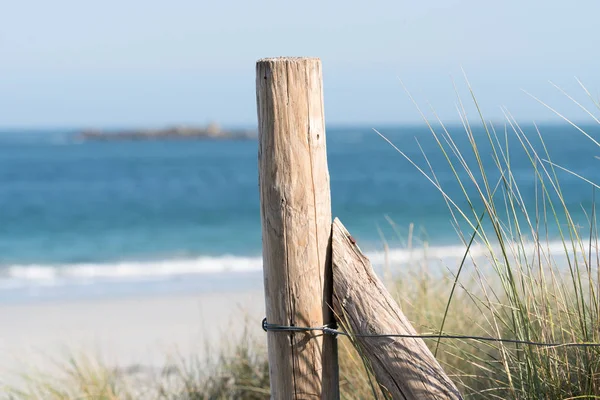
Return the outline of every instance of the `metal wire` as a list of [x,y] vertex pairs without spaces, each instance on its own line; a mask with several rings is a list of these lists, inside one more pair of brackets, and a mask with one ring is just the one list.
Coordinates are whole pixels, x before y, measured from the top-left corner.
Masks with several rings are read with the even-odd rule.
[[306,332],[319,331],[325,334],[336,336],[339,335],[354,338],[382,338],[386,337],[395,338],[422,339],[448,339],[471,340],[485,342],[496,342],[518,344],[542,347],[579,347],[583,348],[596,347],[600,347],[600,343],[583,342],[581,343],[551,343],[512,339],[499,338],[479,336],[459,335],[423,334],[419,335],[399,334],[354,334],[341,331],[336,329],[334,324],[330,324],[317,327],[288,326],[268,323],[265,317],[262,322],[262,327],[266,332],[270,331],[277,332]]

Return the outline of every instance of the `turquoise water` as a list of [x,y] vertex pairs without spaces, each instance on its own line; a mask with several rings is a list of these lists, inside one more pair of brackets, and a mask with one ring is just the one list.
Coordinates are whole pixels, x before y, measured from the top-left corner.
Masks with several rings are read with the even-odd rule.
[[[257,141],[193,141],[77,143],[71,140],[71,132],[64,130],[0,132],[0,298],[26,298],[46,295],[75,296],[94,292],[105,293],[153,290],[207,290],[243,284],[249,280],[260,282],[261,246],[257,164]],[[402,234],[406,234],[409,223],[414,223],[417,240],[425,240],[442,253],[459,243],[443,198],[433,185],[369,127],[328,128],[328,157],[331,179],[333,215],[340,217],[364,250],[373,253],[381,250],[380,229],[401,258],[402,244],[386,218],[393,220]],[[562,125],[540,127],[554,162],[573,170],[596,182],[600,182],[600,149],[573,128]],[[440,183],[451,197],[461,199],[459,188],[426,127],[377,127],[413,159],[426,166],[415,137],[428,156]],[[536,193],[531,165],[513,134],[508,133],[512,167],[526,205],[534,205]],[[585,222],[583,209],[590,211],[593,192],[591,186],[564,172],[561,181],[569,206]],[[464,129],[458,127],[451,130],[454,140],[467,156],[467,162],[473,163]],[[495,170],[486,138],[478,131],[485,167]],[[587,132],[600,139],[599,127],[586,127]]]

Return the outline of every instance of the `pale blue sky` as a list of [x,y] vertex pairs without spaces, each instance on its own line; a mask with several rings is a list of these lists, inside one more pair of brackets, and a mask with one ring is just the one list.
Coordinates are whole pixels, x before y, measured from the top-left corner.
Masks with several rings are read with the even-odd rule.
[[235,1],[207,2],[203,0],[156,1],[146,0],[105,0],[97,3],[78,0],[0,1],[0,126],[38,127],[43,126],[157,126],[175,123],[204,123],[214,119],[226,125],[254,125],[256,120],[254,83],[255,61],[262,57],[288,55],[321,57],[324,67],[326,112],[327,123],[376,125],[419,121],[419,116],[397,80],[401,78],[421,104],[430,101],[445,121],[457,121],[451,76],[457,79],[464,93],[460,68],[464,67],[489,119],[501,119],[500,106],[507,106],[521,122],[551,120],[552,114],[522,92],[525,88],[578,120],[582,116],[548,81],[553,81],[583,99],[574,77],[579,77],[595,96],[600,90],[600,41],[596,27],[600,12],[600,1],[508,0],[491,2],[467,0],[381,1]]

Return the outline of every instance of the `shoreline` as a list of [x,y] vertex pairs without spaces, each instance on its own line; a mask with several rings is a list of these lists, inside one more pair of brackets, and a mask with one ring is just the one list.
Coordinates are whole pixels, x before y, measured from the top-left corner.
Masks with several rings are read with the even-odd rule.
[[35,304],[45,304],[53,302],[71,302],[113,299],[122,299],[136,297],[191,295],[201,295],[226,292],[244,292],[262,290],[263,284],[263,277],[262,270],[255,271],[228,271],[153,277],[102,279],[80,279],[69,282],[64,280],[56,282],[52,280],[48,281],[33,282],[23,281],[21,285],[9,286],[0,289],[0,308],[4,305]]
[[191,294],[169,294],[78,300],[60,300],[44,303],[0,304],[0,320],[11,322],[0,326],[0,376],[7,377],[37,370],[59,372],[61,363],[68,363],[70,355],[97,356],[107,367],[124,368],[160,368],[166,366],[172,356],[186,358],[198,356],[203,359],[210,354],[218,354],[228,342],[238,340],[243,334],[262,340],[260,322],[264,316],[264,299],[262,290],[237,291]]

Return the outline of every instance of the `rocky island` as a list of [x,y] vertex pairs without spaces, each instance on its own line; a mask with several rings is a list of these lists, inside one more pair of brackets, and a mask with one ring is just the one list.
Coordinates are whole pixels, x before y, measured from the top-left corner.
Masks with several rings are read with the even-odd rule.
[[160,129],[130,130],[118,131],[85,130],[76,135],[76,140],[89,141],[126,141],[149,140],[187,140],[200,139],[223,140],[247,140],[257,138],[257,132],[250,130],[225,130],[220,128],[219,125],[213,123],[204,127],[182,126],[177,126]]

